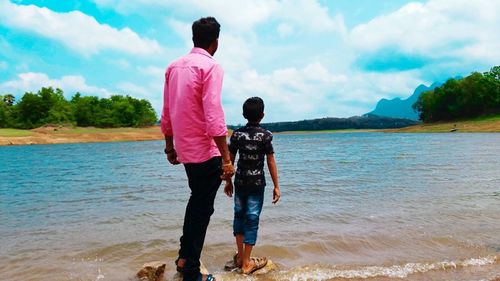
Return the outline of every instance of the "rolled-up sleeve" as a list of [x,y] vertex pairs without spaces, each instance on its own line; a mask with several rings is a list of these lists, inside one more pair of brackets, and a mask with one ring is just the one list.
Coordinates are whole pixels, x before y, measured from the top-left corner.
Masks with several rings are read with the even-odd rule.
[[228,146],[230,153],[233,153],[231,154],[236,155],[238,150],[237,138],[234,131],[230,138],[230,142]]
[[168,83],[168,70],[165,74],[164,94],[163,105],[161,120],[160,126],[161,130],[162,133],[167,136],[173,136],[171,121],[169,107]]
[[203,107],[206,123],[206,134],[211,137],[220,136],[226,136],[228,131],[226,125],[222,106],[221,95],[223,76],[223,69],[218,65],[214,65],[209,72],[205,73],[204,78],[202,97]]

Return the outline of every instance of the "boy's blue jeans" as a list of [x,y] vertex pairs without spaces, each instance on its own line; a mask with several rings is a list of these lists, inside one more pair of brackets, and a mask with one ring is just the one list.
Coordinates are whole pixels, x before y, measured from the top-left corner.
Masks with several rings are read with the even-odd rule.
[[235,236],[239,234],[244,235],[244,244],[254,245],[256,244],[259,221],[260,214],[262,210],[264,198],[264,187],[255,188],[255,187],[248,188],[240,187],[235,189],[234,202],[234,210],[233,233]]

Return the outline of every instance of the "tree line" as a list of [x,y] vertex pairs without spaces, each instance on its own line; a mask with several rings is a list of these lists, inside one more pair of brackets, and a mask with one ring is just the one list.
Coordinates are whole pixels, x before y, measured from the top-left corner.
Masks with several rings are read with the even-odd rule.
[[[294,131],[306,131],[329,130],[356,129],[375,129],[398,128],[416,125],[417,122],[409,119],[386,117],[369,114],[361,116],[355,116],[347,118],[326,118],[286,122],[264,123],[261,125],[265,128],[273,132]],[[242,126],[229,126],[230,129],[236,129]]]
[[48,124],[69,125],[87,127],[85,126],[106,127],[137,127],[153,125],[157,120],[156,114],[150,102],[144,99],[137,99],[129,96],[117,95],[113,95],[109,98],[101,98],[94,96],[83,96],[78,92],[72,96],[70,100],[66,100],[61,89],[49,87],[47,88],[42,88],[36,93],[26,92],[17,103],[15,98],[12,94],[0,95],[0,128],[9,128],[30,129],[42,126]]
[[465,78],[457,79],[450,79],[441,86],[429,91],[422,93],[417,101],[412,107],[419,115],[420,120],[424,122],[449,121],[458,119],[478,117],[483,115],[500,114],[500,66],[494,66],[490,71],[483,73],[475,72]]

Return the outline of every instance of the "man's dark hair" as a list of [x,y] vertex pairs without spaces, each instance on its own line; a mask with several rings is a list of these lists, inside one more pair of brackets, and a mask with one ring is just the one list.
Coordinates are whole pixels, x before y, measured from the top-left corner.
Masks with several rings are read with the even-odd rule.
[[243,116],[250,122],[258,122],[263,117],[264,111],[264,103],[262,99],[258,97],[251,97],[244,102],[243,107]]
[[193,36],[192,39],[195,47],[206,49],[209,47],[212,42],[219,38],[220,29],[220,25],[214,17],[205,17],[193,22],[192,27],[192,32]]

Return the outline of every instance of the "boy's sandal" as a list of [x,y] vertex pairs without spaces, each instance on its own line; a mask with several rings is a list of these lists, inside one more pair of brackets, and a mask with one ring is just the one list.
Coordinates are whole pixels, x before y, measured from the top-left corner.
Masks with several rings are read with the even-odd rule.
[[261,269],[267,265],[268,259],[265,257],[261,257],[263,258],[251,258],[252,262],[253,260],[253,265],[252,269],[248,272],[244,272],[243,270],[243,274],[251,274],[256,271],[260,269]]
[[178,265],[179,261],[181,258],[179,257],[175,260],[176,270],[177,272],[182,273],[183,273],[184,267],[183,265],[182,267]]
[[[211,281],[216,281],[215,276],[214,278],[212,274],[204,275],[200,273],[200,275],[198,277],[197,281]],[[204,276],[206,276],[206,279],[204,280],[203,279]]]

